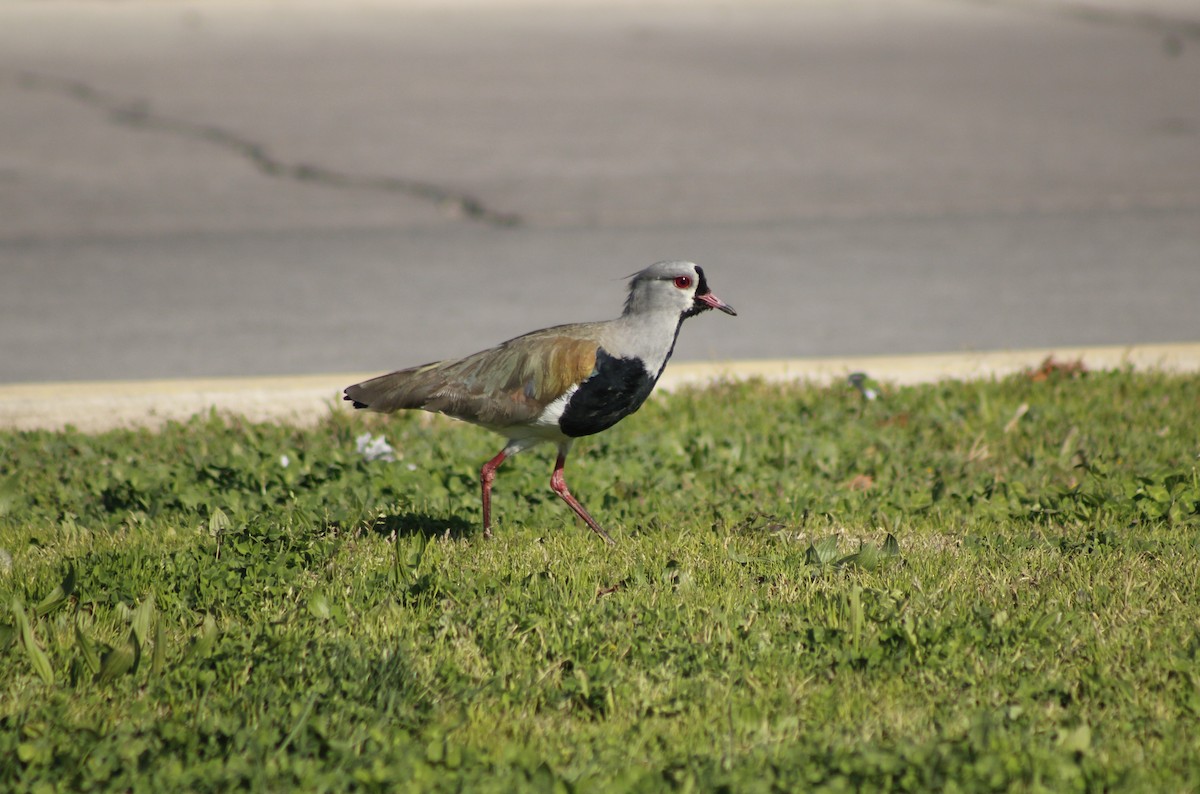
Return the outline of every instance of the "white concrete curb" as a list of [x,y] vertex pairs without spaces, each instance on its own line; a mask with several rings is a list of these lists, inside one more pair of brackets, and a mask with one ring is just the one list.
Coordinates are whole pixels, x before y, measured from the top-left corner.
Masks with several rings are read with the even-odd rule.
[[[308,424],[346,406],[340,399],[341,388],[382,372],[309,376],[0,385],[0,428],[22,430],[76,428],[87,433],[122,427],[156,427],[212,410],[257,421],[274,421]],[[1124,369],[1200,372],[1200,343],[1176,344],[1041,349],[1016,351],[838,358],[795,359],[671,364],[664,373],[659,387],[666,390],[727,379],[762,378],[766,380],[829,383],[844,379],[852,372],[861,371],[880,381],[902,385],[939,380],[993,378],[1037,367],[1048,357],[1064,362],[1080,360],[1090,370]]]

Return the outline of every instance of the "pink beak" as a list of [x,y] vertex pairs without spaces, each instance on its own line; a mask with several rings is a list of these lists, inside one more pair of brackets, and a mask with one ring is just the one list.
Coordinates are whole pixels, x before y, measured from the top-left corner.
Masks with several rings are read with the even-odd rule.
[[721,300],[711,291],[704,294],[696,294],[695,299],[704,303],[710,308],[719,310],[732,316],[736,316],[736,312],[732,307]]

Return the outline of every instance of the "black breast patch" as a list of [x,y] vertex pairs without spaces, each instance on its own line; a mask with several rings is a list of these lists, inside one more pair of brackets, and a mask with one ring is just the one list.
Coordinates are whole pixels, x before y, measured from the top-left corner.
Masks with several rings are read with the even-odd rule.
[[657,377],[647,372],[642,360],[613,357],[602,348],[597,350],[595,367],[591,375],[581,383],[568,402],[559,421],[562,432],[569,437],[579,437],[603,431],[637,410],[653,390]]

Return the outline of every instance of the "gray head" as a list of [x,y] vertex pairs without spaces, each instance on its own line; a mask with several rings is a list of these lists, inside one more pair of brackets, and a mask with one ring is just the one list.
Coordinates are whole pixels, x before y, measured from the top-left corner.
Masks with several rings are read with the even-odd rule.
[[710,309],[717,309],[730,315],[737,315],[732,307],[722,301],[709,289],[703,270],[696,264],[684,261],[665,261],[656,263],[633,275],[630,282],[629,293],[624,310],[625,315],[655,312],[677,312],[681,318],[690,317]]

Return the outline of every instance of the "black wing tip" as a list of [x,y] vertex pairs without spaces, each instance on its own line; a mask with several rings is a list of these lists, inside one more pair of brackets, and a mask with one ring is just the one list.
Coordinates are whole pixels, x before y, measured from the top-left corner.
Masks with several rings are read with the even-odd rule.
[[344,393],[343,399],[346,401],[351,401],[354,409],[365,409],[370,407],[367,404],[359,401],[354,398],[347,393]]

